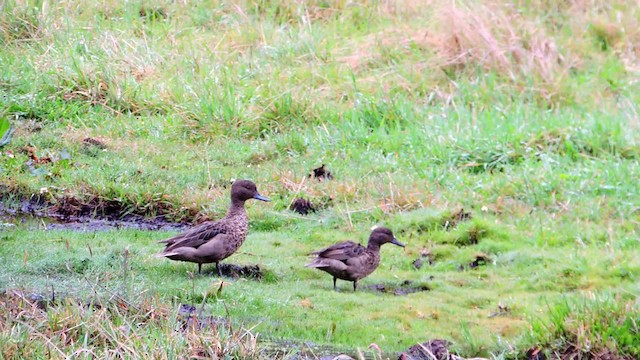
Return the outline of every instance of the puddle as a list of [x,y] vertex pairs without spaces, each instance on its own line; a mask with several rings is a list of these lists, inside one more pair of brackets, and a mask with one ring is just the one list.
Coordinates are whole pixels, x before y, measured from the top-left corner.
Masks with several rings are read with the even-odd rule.
[[398,296],[402,296],[414,293],[427,291],[431,290],[429,286],[423,283],[415,283],[409,280],[406,280],[399,284],[378,284],[368,285],[364,287],[365,289],[376,292],[383,293],[387,293],[392,294]]

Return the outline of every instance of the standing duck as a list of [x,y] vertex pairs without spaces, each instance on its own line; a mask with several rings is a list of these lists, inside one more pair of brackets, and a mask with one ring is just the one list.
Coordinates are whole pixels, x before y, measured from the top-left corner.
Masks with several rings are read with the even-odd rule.
[[333,279],[334,290],[336,290],[336,281],[338,278],[343,280],[352,281],[354,292],[357,290],[357,281],[369,275],[378,267],[380,260],[380,246],[386,243],[390,243],[402,247],[406,246],[396,239],[391,230],[385,227],[377,227],[371,232],[367,247],[361,245],[350,241],[346,241],[338,243],[326,248],[312,253],[317,256],[311,263],[304,265],[307,267],[317,268],[332,275]]
[[245,240],[248,230],[248,220],[244,205],[246,200],[253,199],[269,202],[269,199],[259,194],[255,184],[248,180],[237,180],[231,186],[231,205],[225,217],[216,221],[207,221],[178,235],[159,242],[166,244],[164,251],[157,256],[166,257],[172,260],[193,262],[198,264],[198,273],[201,273],[202,264],[215,263],[218,275],[222,276],[219,265],[220,261],[235,253]]

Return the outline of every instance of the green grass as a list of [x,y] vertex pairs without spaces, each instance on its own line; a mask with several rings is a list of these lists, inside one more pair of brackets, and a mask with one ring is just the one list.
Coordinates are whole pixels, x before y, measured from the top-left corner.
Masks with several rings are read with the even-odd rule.
[[[18,208],[27,200],[72,213],[118,217],[132,214],[191,222],[223,216],[228,204],[228,187],[232,179],[250,178],[273,202],[249,205],[251,228],[247,243],[227,263],[258,264],[269,271],[264,281],[236,280],[217,294],[218,279],[211,275],[189,278],[195,266],[154,258],[158,241],[174,233],[126,230],[90,232],[44,231],[32,222],[0,227],[0,288],[47,294],[52,289],[75,298],[97,297],[105,302],[115,291],[133,304],[149,304],[175,315],[178,303],[204,303],[205,313],[228,317],[268,342],[310,342],[357,350],[376,342],[387,355],[432,338],[448,338],[462,356],[520,358],[536,345],[551,353],[572,348],[585,356],[607,351],[637,358],[640,203],[640,136],[638,72],[639,10],[633,1],[597,2],[588,7],[539,1],[434,3],[381,1],[241,1],[224,3],[121,3],[115,2],[61,4],[39,1],[8,1],[0,5],[0,116],[16,129],[9,143],[0,149],[0,197],[5,207]],[[347,282],[333,293],[329,275],[303,267],[308,252],[347,238],[364,241],[374,223],[391,227],[408,248],[383,248],[381,267],[362,282],[362,291],[351,293]],[[8,354],[43,357],[56,346],[66,355],[85,347],[101,355],[111,347],[123,354],[144,353],[153,343],[151,335],[139,333],[139,342],[116,336],[97,344],[67,343],[35,317],[0,328],[0,345]],[[229,351],[209,356],[264,357],[241,332],[199,339],[166,330],[176,321],[169,318],[136,329],[165,335],[176,354],[191,354],[196,342],[228,340]],[[406,279],[432,289],[404,296],[376,293],[366,285],[398,285]],[[287,210],[294,199],[301,196],[322,207],[320,211],[303,218]],[[306,176],[324,162],[335,178],[321,183]],[[435,262],[416,270],[411,264],[425,250]],[[473,218],[455,224],[448,221],[461,208]],[[469,268],[478,254],[489,258],[487,266]],[[125,313],[109,318],[117,323],[141,314]],[[51,163],[34,163],[27,146],[38,159],[49,158]],[[122,251],[130,253],[125,277]],[[78,314],[71,326],[88,321]],[[86,326],[87,335],[101,331]],[[79,311],[63,307],[51,312]]]

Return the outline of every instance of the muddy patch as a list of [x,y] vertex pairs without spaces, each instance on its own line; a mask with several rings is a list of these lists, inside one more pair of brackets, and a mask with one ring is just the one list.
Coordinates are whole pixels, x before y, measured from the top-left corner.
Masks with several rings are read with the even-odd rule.
[[396,296],[402,296],[410,294],[419,292],[430,291],[431,289],[427,284],[421,283],[415,283],[410,280],[406,280],[399,284],[377,284],[369,285],[365,286],[365,289],[376,292],[381,293],[392,294]]
[[167,231],[182,230],[187,228],[189,224],[183,222],[179,223],[170,221],[163,216],[149,218],[138,215],[127,215],[120,218],[112,217],[94,217],[87,215],[76,215],[65,211],[59,212],[60,208],[55,206],[51,207],[36,201],[22,201],[17,207],[9,208],[0,203],[0,220],[9,225],[23,225],[41,228],[48,230],[97,231],[101,231],[125,228],[129,229],[148,230],[160,230]]

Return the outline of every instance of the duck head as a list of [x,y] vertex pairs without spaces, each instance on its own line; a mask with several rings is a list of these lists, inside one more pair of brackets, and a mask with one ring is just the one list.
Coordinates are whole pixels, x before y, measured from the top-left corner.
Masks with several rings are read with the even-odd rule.
[[243,202],[250,199],[254,199],[262,201],[269,202],[270,199],[259,194],[256,187],[255,183],[249,180],[237,180],[232,184],[231,191],[231,196],[232,202]]
[[369,244],[375,244],[379,246],[386,243],[390,243],[401,247],[405,247],[405,245],[397,240],[393,234],[391,230],[385,227],[375,227],[371,233],[369,239]]

